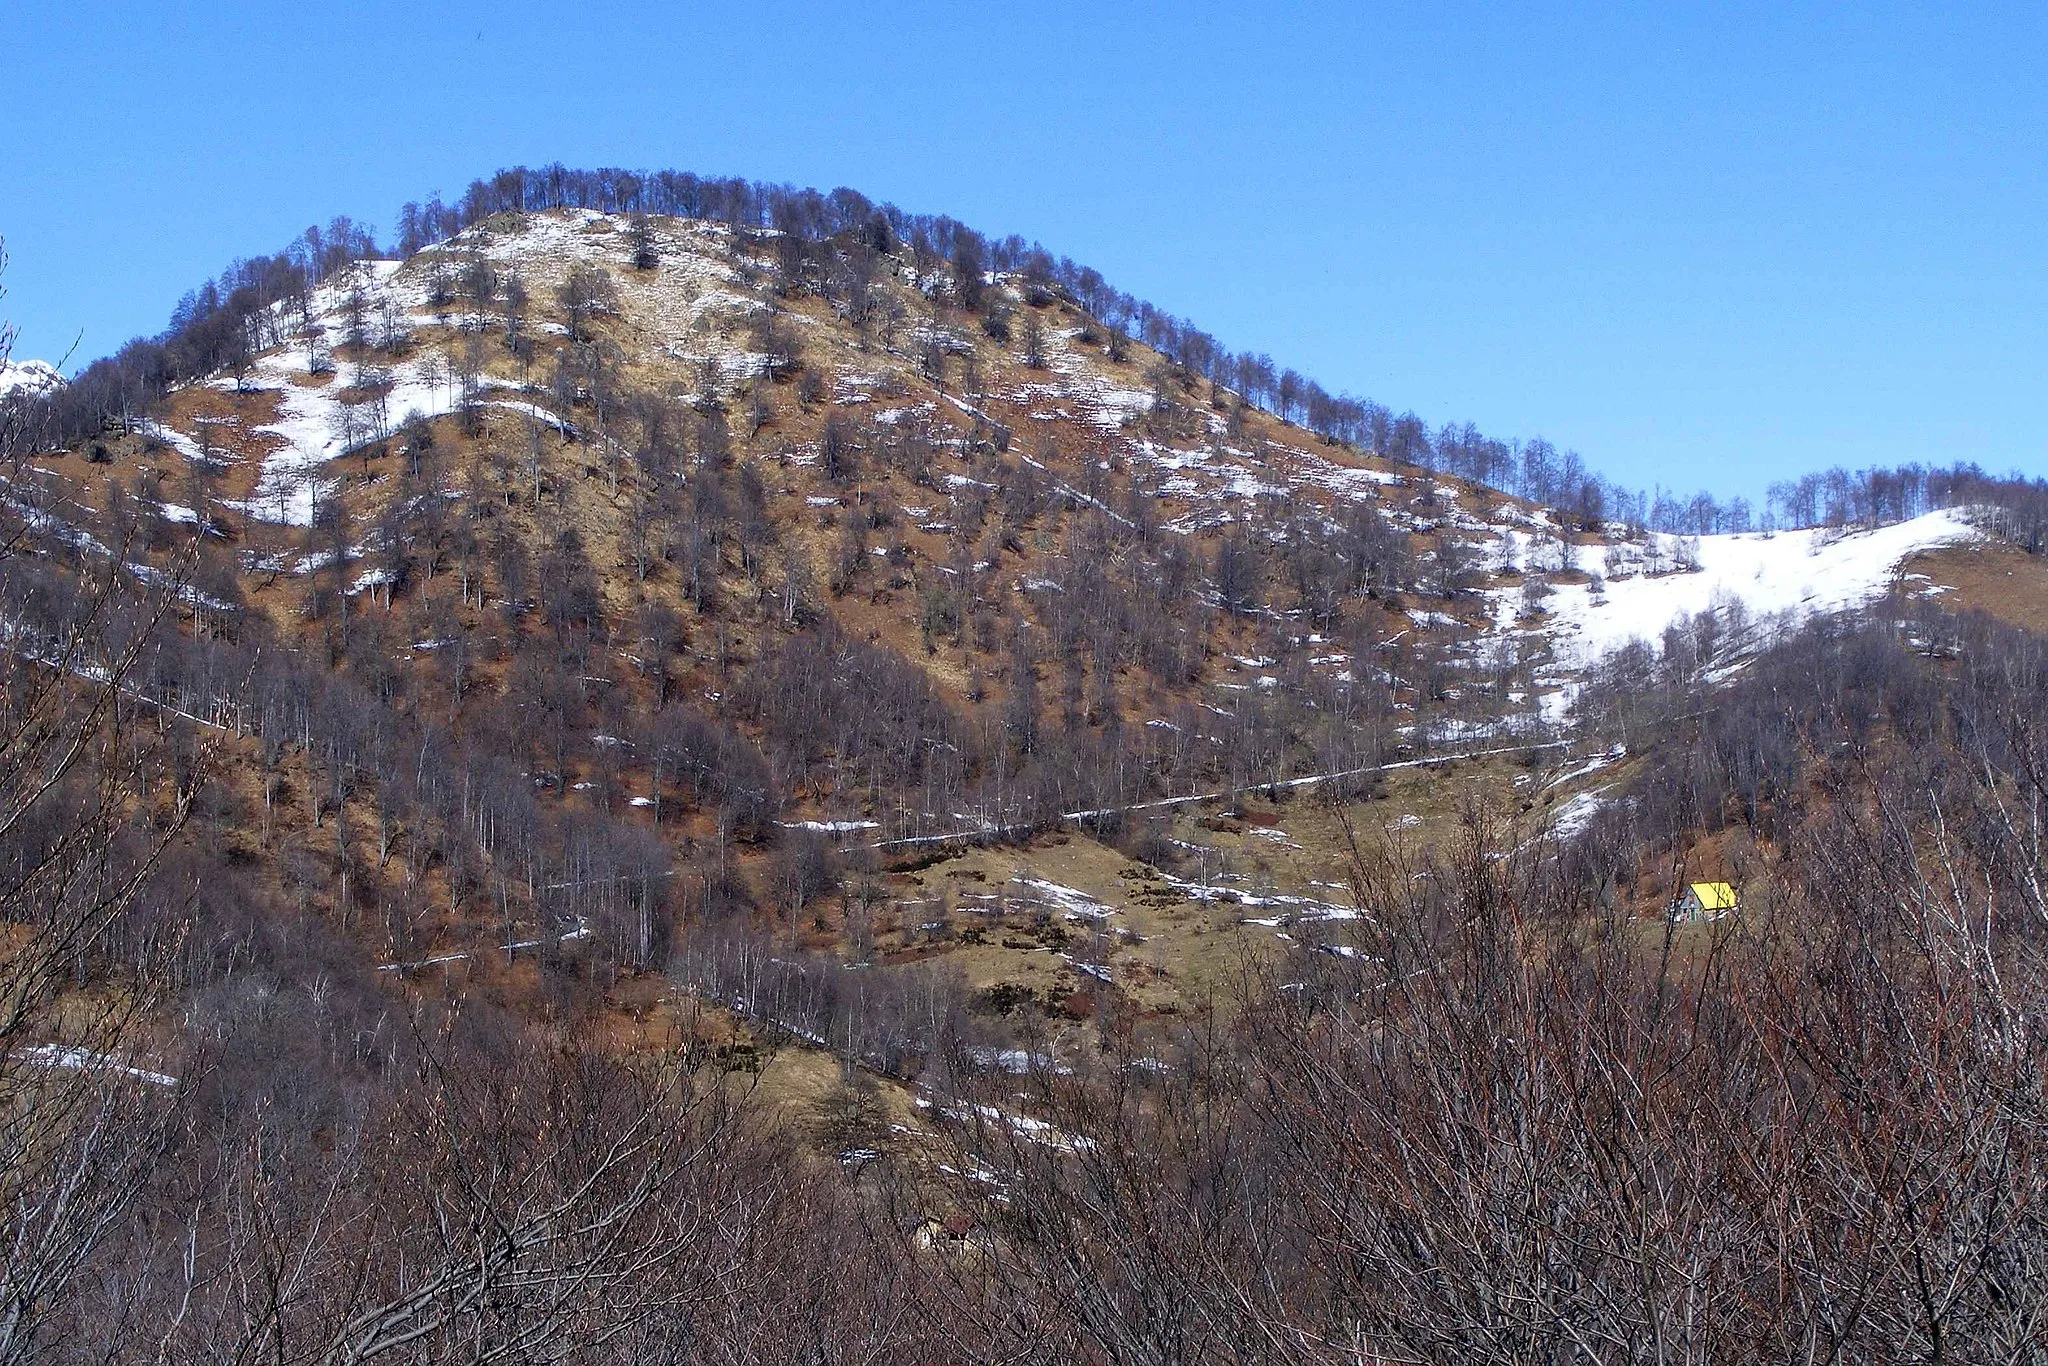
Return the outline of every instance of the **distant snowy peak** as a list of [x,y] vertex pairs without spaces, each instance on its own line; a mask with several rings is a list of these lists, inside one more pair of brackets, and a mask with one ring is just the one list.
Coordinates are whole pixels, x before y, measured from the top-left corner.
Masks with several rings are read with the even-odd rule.
[[52,366],[42,360],[29,360],[20,362],[0,362],[0,399],[19,392],[33,395],[61,388],[67,383],[60,373]]

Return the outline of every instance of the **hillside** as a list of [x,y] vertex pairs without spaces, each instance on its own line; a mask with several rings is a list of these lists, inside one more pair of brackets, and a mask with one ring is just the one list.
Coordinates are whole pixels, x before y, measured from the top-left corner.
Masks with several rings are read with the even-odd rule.
[[[979,992],[1025,984],[1043,1002],[1119,1000],[1170,1007],[1202,992],[1244,936],[1349,918],[1346,839],[1320,817],[1219,827],[1207,812],[1247,791],[1399,799],[1369,820],[1425,844],[1482,787],[1540,817],[1574,762],[1573,697],[1618,648],[1681,628],[1724,665],[1803,617],[1876,601],[1907,557],[1977,539],[1966,519],[1944,511],[1873,531],[1668,537],[1575,518],[1317,438],[1172,364],[1029,274],[962,280],[909,246],[849,237],[811,244],[713,222],[564,210],[495,216],[400,261],[359,261],[253,319],[231,370],[178,388],[155,420],[40,462],[36,528],[68,545],[140,544],[144,578],[174,570],[199,528],[193,627],[225,653],[283,649],[349,680],[379,708],[523,775],[541,872],[487,874],[524,904],[488,941],[598,935],[606,958],[642,970],[666,961],[671,924],[743,905],[817,952],[947,961]],[[378,946],[390,962],[472,963],[477,948],[452,886],[453,915],[412,912]],[[862,875],[857,898],[824,896],[851,869],[993,835],[1027,846],[1010,864]],[[1398,787],[1402,773],[1468,755],[1479,766],[1469,783]],[[192,694],[180,680],[180,711],[245,717],[252,698]],[[1045,942],[992,931],[988,913],[1063,921]],[[406,902],[446,876],[446,849],[417,852]],[[1188,909],[1227,908],[1173,927],[1143,913],[1155,891]],[[330,780],[381,807],[391,774]],[[1033,852],[1030,834],[1065,829],[1084,843]],[[336,838],[352,824],[390,824],[342,799]],[[352,895],[380,904],[394,889],[373,874]],[[1046,952],[1079,925],[1086,953]]]
[[[1694,537],[1630,535],[1616,523],[1586,523],[1320,440],[1175,367],[1026,278],[992,278],[980,312],[958,311],[942,266],[867,252],[857,285],[806,278],[848,268],[846,259],[787,265],[767,232],[749,242],[723,225],[661,219],[642,245],[623,217],[568,211],[497,219],[400,262],[362,262],[317,287],[291,318],[280,304],[246,370],[186,390],[151,434],[182,457],[150,471],[181,488],[206,469],[210,516],[305,528],[324,490],[357,488],[339,500],[359,526],[383,516],[395,489],[372,469],[408,417],[439,420],[461,411],[486,434],[445,437],[436,472],[452,498],[488,454],[513,505],[511,462],[533,467],[536,423],[565,451],[578,443],[605,468],[607,502],[555,488],[550,513],[619,547],[619,525],[705,431],[692,429],[708,410],[724,423],[718,462],[776,471],[764,510],[778,526],[795,521],[814,569],[843,567],[842,505],[891,539],[915,589],[990,604],[1052,591],[1070,548],[1035,542],[971,561],[965,581],[948,558],[974,537],[955,528],[1009,485],[970,482],[977,457],[1043,478],[1024,492],[1056,506],[1055,535],[1073,513],[1147,544],[1163,533],[1193,551],[1210,604],[1251,620],[1333,624],[1335,600],[1388,588],[1417,631],[1478,627],[1531,667],[1539,699],[1569,670],[1711,606],[1741,599],[1753,616],[1840,608],[1874,599],[1907,555],[1972,536],[1955,514],[1934,514],[1866,536],[1821,532]],[[1213,551],[1235,528],[1253,548],[1256,608],[1213,580]],[[564,291],[577,271],[597,293],[571,342]],[[1377,581],[1360,540],[1396,540],[1402,569]],[[1313,629],[1283,643],[1341,674],[1344,656],[1314,649]],[[333,465],[351,450],[368,456],[353,476]],[[1275,548],[1308,541],[1305,565]],[[837,294],[864,291],[853,309]]]
[[[1664,1055],[1634,986],[1715,987],[1723,935],[1790,927],[1798,945],[1728,967],[1742,1018],[1772,1021],[1806,977],[1861,991],[1817,927],[1866,903],[1875,868],[1923,898],[2008,898],[2034,742],[2001,679],[2035,668],[2034,646],[1973,612],[2037,626],[2037,566],[1990,511],[1943,509],[1885,524],[1680,536],[1532,501],[1308,430],[1095,314],[1044,264],[990,271],[873,222],[820,236],[694,218],[567,209],[493,213],[398,260],[336,258],[208,342],[225,361],[51,449],[17,450],[2,494],[12,773],[57,773],[10,796],[24,845],[11,961],[41,965],[5,1076],[72,1072],[204,1096],[204,1122],[146,1112],[134,1132],[181,1155],[213,1259],[250,1276],[267,1218],[317,1243],[327,1180],[388,1249],[460,1225],[527,1228],[460,1166],[472,1150],[539,1183],[540,1228],[624,1170],[650,1173],[622,1206],[639,1248],[698,1247],[729,1210],[769,1211],[727,1250],[753,1296],[716,1330],[741,1341],[760,1319],[851,1342],[906,1304],[997,1307],[953,1348],[902,1328],[926,1359],[1030,1350],[1020,1303],[1090,1324],[1099,1308],[1046,1259],[1106,1208],[1193,1250],[1159,1280],[1214,1308],[1249,1254],[1122,1160],[1150,1152],[1240,1216],[1277,1172],[1317,1246],[1320,1163],[1390,1126],[1373,1097],[1400,1094],[1427,1142],[1431,1101],[1498,1088],[1554,1122],[1613,1104],[1544,1089],[1496,1045],[1511,1026],[1568,1063],[1586,1020],[1648,1074],[1665,1137],[1711,1129],[1685,1096],[1749,1084]],[[487,1258],[473,1274],[513,1323],[546,1277],[703,1294],[667,1251],[621,1267],[583,1224],[526,1283]],[[1389,1311],[1343,1268],[1301,1269],[1316,1302],[1252,1297],[1269,1324]],[[1693,874],[1740,882],[1750,922],[1674,931],[1663,911]],[[1976,817],[1932,837],[1898,813],[1936,789]],[[306,1292],[309,1304],[366,1304],[387,1263]],[[874,1303],[790,1271],[846,1257]],[[235,1295],[208,1289],[195,1340],[230,1331]],[[399,1196],[420,1153],[435,1154],[431,1209]],[[1802,1079],[1751,1112],[1822,1104]],[[88,815],[99,844],[66,838],[56,803]],[[174,1219],[187,1190],[150,1187],[150,1219]],[[82,744],[39,711],[75,697]],[[937,1246],[932,1290],[894,1283]],[[131,1291],[168,1314],[163,1276]],[[1747,1078],[1774,1044],[1742,1037]],[[1389,1266],[1414,1242],[1370,1236]],[[1107,1251],[1103,1286],[1137,1274]]]

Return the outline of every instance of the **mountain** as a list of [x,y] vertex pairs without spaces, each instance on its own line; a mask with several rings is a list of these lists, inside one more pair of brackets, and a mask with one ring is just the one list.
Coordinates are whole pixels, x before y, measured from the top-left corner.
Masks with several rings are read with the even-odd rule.
[[[1040,273],[959,273],[917,246],[852,232],[817,243],[711,221],[567,210],[493,215],[402,260],[356,260],[248,315],[228,366],[173,388],[152,418],[45,460],[37,525],[71,545],[139,544],[131,567],[154,583],[195,553],[192,622],[227,650],[284,652],[374,698],[364,703],[517,774],[540,865],[583,871],[518,879],[521,908],[485,939],[579,942],[640,972],[665,963],[695,898],[767,918],[814,951],[965,964],[968,987],[1089,1000],[1137,950],[1094,942],[1090,959],[958,942],[956,879],[973,874],[1091,934],[1135,912],[1120,893],[1155,864],[1182,904],[1279,907],[1233,920],[1230,939],[1345,919],[1346,854],[1336,828],[1202,829],[1205,806],[1244,792],[1406,793],[1380,824],[1450,819],[1457,804],[1401,788],[1401,775],[1469,755],[1503,797],[1583,823],[1605,743],[1574,704],[1633,640],[1670,654],[1677,630],[1702,675],[1722,676],[1809,616],[1865,607],[1900,585],[1901,563],[1949,547],[1989,547],[1967,511],[1937,510],[1894,525],[1681,537],[1557,511],[1312,435],[1095,318]],[[955,853],[938,878],[876,873],[857,903],[810,909],[853,860],[965,848],[1022,839],[1017,855]],[[463,961],[478,951],[461,914],[416,915],[380,949],[394,963]],[[1132,933],[1156,960],[1209,926],[1146,924]],[[253,698],[181,691],[181,712],[243,717]],[[1168,1006],[1197,985],[1171,966],[1142,1000]],[[1057,858],[1030,848],[1034,831],[1093,836]],[[421,896],[447,850],[423,853]]]
[[[814,1359],[822,1341],[919,1360],[1038,1358],[1070,1338],[1084,1360],[1215,1360],[1205,1341],[1272,1342],[1271,1360],[1439,1355],[1475,1310],[1641,1282],[1564,1227],[1641,1239],[1641,1211],[1679,1183],[1655,1257],[1764,1227],[1757,1210],[1905,1199],[1862,1159],[1871,1145],[1913,1149],[1961,1208],[1984,1185],[1941,1135],[2033,1132],[1976,1110],[1980,1074],[2022,1093],[2032,1038],[1924,1031],[1922,1007],[1970,990],[1982,1021],[2033,975],[2029,825],[2040,790],[2037,491],[1961,479],[1830,493],[1828,525],[1691,535],[1649,530],[1598,490],[1553,507],[1460,476],[1358,421],[1254,402],[1229,367],[1047,257],[901,218],[500,209],[412,230],[401,260],[337,230],[338,250],[255,263],[186,301],[166,335],[14,406],[0,580],[9,705],[7,804],[9,953],[25,1024],[0,1040],[0,1097],[51,1091],[83,1125],[92,1257],[54,1221],[26,1265],[101,1268],[122,1313],[75,1281],[55,1338],[138,1331],[171,1360],[287,1334],[281,1356],[508,1342],[589,1359]],[[1924,1284],[1871,1250],[1810,1241],[1769,1250],[1776,1279],[1720,1267],[1713,1355],[1763,1354],[1790,1315],[1771,1285]],[[1852,1357],[1916,1332],[1874,1311],[1804,1321]],[[1698,877],[1739,890],[1739,914],[1693,926],[1666,914]],[[1970,1253],[1973,1323],[2003,1303]],[[69,1150],[37,1140],[54,1191]]]
[[0,400],[16,394],[34,395],[61,388],[65,382],[60,373],[46,362],[33,359],[19,362],[9,360],[0,363]]
[[[869,277],[834,286],[778,259],[775,234],[738,235],[723,225],[672,219],[647,222],[643,241],[625,216],[562,211],[497,218],[399,262],[363,261],[319,285],[295,318],[273,309],[263,349],[239,377],[218,376],[180,395],[154,434],[190,462],[228,447],[236,464],[213,493],[225,511],[280,525],[308,525],[335,461],[352,450],[384,451],[404,418],[443,419],[463,408],[504,444],[508,424],[538,423],[617,462],[675,455],[649,450],[647,401],[747,419],[735,451],[784,471],[772,496],[802,496],[821,522],[840,521],[828,508],[883,503],[921,589],[949,574],[947,508],[982,453],[1042,475],[1051,497],[1128,529],[1135,519],[1113,501],[1139,499],[1159,531],[1205,549],[1235,526],[1269,544],[1331,532],[1348,507],[1409,538],[1440,580],[1398,607],[1418,630],[1459,624],[1535,660],[1534,696],[1557,703],[1567,677],[1633,637],[1655,641],[1676,618],[1741,601],[1752,615],[1797,615],[1873,601],[1909,555],[1974,538],[1964,516],[1940,511],[1871,533],[1822,530],[1679,538],[1574,518],[1320,440],[1175,367],[1027,278],[989,274],[981,313],[942,318],[954,287],[905,249],[861,262]],[[574,272],[600,272],[592,332],[573,344],[555,309]],[[479,270],[487,290],[517,280],[535,319],[463,289],[459,276]],[[999,588],[1061,582],[1033,550],[1008,550],[1022,576]],[[903,441],[930,448],[910,470],[874,470],[872,457]],[[1323,520],[1307,532],[1258,530],[1274,508]],[[358,523],[379,515],[383,499],[344,497]],[[592,363],[602,386],[596,395],[575,368]],[[989,601],[971,581],[948,595]],[[808,534],[814,561],[833,553]]]

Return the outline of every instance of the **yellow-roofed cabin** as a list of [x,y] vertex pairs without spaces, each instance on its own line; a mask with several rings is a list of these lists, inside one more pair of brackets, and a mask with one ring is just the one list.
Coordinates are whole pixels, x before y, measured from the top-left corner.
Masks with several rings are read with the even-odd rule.
[[1692,923],[1713,921],[1740,910],[1739,896],[1732,884],[1725,882],[1696,882],[1689,885],[1672,905],[1671,916],[1676,921]]

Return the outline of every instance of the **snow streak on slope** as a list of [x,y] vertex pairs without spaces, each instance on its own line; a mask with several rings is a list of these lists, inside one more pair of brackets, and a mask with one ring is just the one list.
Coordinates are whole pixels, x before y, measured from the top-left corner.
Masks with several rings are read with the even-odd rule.
[[[1751,618],[1773,617],[1788,622],[1866,605],[1885,594],[1902,560],[1918,552],[1974,539],[1979,535],[1957,511],[1945,510],[1874,530],[1847,533],[1818,529],[1776,533],[1710,536],[1696,540],[1698,571],[1614,578],[1605,584],[1604,598],[1596,598],[1589,585],[1559,585],[1549,603],[1550,623],[1560,662],[1584,666],[1637,638],[1655,642],[1676,619],[1740,602]],[[1584,547],[1576,551],[1582,571],[1601,573],[1600,548]]]
[[[327,493],[333,484],[316,473],[323,464],[385,434],[369,429],[350,439],[339,394],[361,381],[361,367],[338,361],[334,378],[320,389],[293,384],[288,354],[282,352],[257,361],[255,388],[275,388],[279,393],[280,420],[257,429],[280,438],[284,445],[265,459],[255,491],[241,508],[252,517],[295,525],[311,525],[318,499]],[[386,432],[412,411],[431,418],[456,410],[458,387],[442,375],[430,375],[423,361],[389,367],[391,389],[386,398]]]

